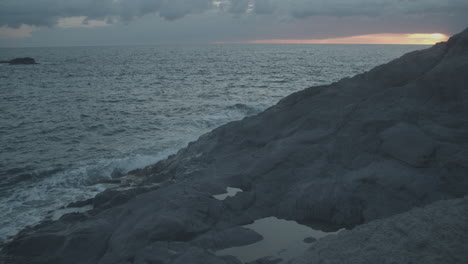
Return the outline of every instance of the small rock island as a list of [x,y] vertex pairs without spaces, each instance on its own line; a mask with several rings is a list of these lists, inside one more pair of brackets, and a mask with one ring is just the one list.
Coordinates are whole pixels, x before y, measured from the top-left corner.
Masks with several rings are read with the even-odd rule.
[[29,57],[24,57],[22,58],[17,58],[7,61],[0,61],[0,63],[7,63],[11,65],[24,65],[39,64],[33,58]]

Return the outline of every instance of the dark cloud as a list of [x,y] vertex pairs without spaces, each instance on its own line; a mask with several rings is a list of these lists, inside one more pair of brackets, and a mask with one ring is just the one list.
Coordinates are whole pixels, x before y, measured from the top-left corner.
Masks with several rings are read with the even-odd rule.
[[379,16],[389,14],[428,14],[462,12],[468,12],[468,1],[464,0],[445,0],[441,1],[431,0],[328,0],[254,0],[254,11],[258,14],[279,14],[288,15],[300,19],[312,16],[334,16],[338,17],[357,16]]
[[40,26],[52,26],[62,17],[84,16],[88,19],[96,19],[113,21],[117,20],[130,21],[148,14],[157,13],[161,17],[168,20],[174,20],[193,13],[199,13],[214,7],[213,3],[218,1],[219,11],[233,13],[239,15],[250,11],[249,6],[253,6],[253,14],[272,14],[301,19],[313,16],[332,16],[337,17],[360,16],[378,16],[392,14],[405,14],[409,15],[420,14],[437,14],[444,13],[448,15],[455,13],[468,12],[468,0],[462,0],[220,0],[216,1],[212,0],[39,0],[0,0],[0,26],[18,27],[22,24]]
[[409,16],[405,15],[390,15],[375,17],[328,17],[314,16],[302,19],[292,19],[285,21],[270,15],[245,15],[240,17],[217,12],[209,11],[201,15],[192,15],[176,20],[170,21],[154,15],[145,16],[130,23],[116,23],[111,26],[104,27],[86,28],[58,28],[54,27],[38,29],[29,37],[2,39],[0,29],[0,47],[72,46],[91,45],[122,45],[145,44],[175,44],[225,42],[234,42],[267,39],[318,39],[344,37],[358,35],[385,33],[442,33],[450,35],[460,32],[468,26],[466,15],[448,16],[442,14]]
[[[222,41],[237,41],[259,39],[274,39],[291,38],[295,39],[344,37],[353,35],[383,33],[431,33],[436,32],[452,34],[468,26],[468,0],[462,0],[236,0],[0,0],[0,26],[17,28],[24,24],[35,26],[33,34],[29,33],[30,38],[25,37],[21,40],[7,40],[1,36],[2,32],[0,27],[1,46],[13,46],[30,41],[28,45],[74,45],[150,43],[202,43]],[[91,29],[83,27],[65,27],[60,19],[68,17],[84,17],[83,23],[90,21],[91,26],[97,20],[108,21],[112,26]],[[80,19],[72,19],[73,23],[80,23]],[[52,27],[61,21],[60,27]],[[27,32],[20,36],[28,36]],[[199,13],[203,15],[189,15]]]
[[230,3],[228,10],[228,12],[236,14],[241,14],[247,12],[249,5],[250,0],[231,0]]
[[0,26],[5,26],[17,28],[22,24],[40,26],[51,26],[57,23],[60,18],[68,17],[83,16],[88,19],[108,19],[112,20],[117,19],[128,21],[153,13],[157,13],[162,17],[168,20],[173,20],[189,14],[202,12],[212,7],[212,0],[43,0],[39,1],[35,0],[0,0]]
[[335,16],[339,17],[354,16],[374,16],[382,14],[384,10],[389,9],[390,1],[333,1],[335,2],[326,1],[297,0],[291,5],[289,10],[291,15],[296,18],[303,18],[311,16]]
[[276,1],[266,0],[256,0],[254,3],[254,12],[257,14],[271,14],[276,10],[277,6]]

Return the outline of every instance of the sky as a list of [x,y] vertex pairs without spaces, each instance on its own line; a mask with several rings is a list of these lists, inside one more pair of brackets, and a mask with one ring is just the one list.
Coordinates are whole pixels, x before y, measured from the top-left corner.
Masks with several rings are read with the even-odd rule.
[[444,40],[448,37],[468,27],[468,0],[462,0],[216,0],[0,0],[0,47],[48,46],[119,45],[209,43],[308,43],[431,44]]

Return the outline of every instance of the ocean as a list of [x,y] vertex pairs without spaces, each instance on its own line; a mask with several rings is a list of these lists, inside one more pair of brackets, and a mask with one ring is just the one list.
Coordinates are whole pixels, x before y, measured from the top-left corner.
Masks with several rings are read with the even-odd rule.
[[289,94],[311,86],[327,84],[363,72],[400,56],[409,51],[425,48],[427,46],[387,45],[175,45],[41,48],[0,48],[0,61],[29,56],[36,59],[37,65],[0,65],[0,242],[4,241],[26,226],[36,224],[49,217],[53,211],[71,202],[90,198],[107,188],[103,181],[161,160],[215,127],[262,111]]

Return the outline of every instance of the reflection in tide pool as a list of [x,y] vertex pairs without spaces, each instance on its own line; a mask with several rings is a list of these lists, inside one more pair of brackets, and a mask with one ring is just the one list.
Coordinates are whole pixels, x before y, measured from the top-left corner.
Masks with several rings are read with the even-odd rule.
[[228,197],[232,197],[236,196],[237,193],[242,192],[243,192],[243,190],[238,188],[228,187],[226,189],[226,193],[217,195],[213,195],[213,196],[215,199],[223,201],[224,200]]
[[300,255],[308,249],[310,240],[319,239],[332,234],[336,234],[342,230],[331,232],[324,232],[319,230],[315,230],[307,226],[298,223],[294,221],[289,221],[272,217],[260,219],[249,225],[243,226],[258,233],[263,236],[263,240],[246,246],[236,247],[226,249],[216,252],[217,255],[231,255],[236,257],[244,263],[267,257],[271,257],[271,259],[283,259],[282,263]]

